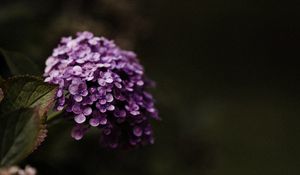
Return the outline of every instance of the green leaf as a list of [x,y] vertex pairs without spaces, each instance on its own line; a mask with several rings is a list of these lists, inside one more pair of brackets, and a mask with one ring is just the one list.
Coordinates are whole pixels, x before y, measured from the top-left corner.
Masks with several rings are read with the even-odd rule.
[[30,154],[43,140],[46,130],[44,124],[46,120],[46,113],[52,105],[54,101],[57,87],[44,82],[39,78],[28,76],[16,76],[4,82],[3,90],[5,95],[0,105],[0,166],[5,166],[13,164],[21,160]]
[[3,59],[6,64],[8,70],[8,74],[11,75],[21,75],[25,74],[36,75],[40,75],[41,73],[37,65],[28,58],[25,56],[19,53],[12,52],[6,51],[0,48],[0,59]]
[[40,79],[36,77],[28,76],[16,76],[6,81],[4,89],[5,95],[3,101],[0,106],[0,115],[22,108],[24,108],[40,106],[40,115],[41,115],[48,111],[54,101],[55,94],[57,90],[57,87],[44,82]]
[[34,108],[23,108],[6,114],[0,117],[0,166],[7,166],[15,164],[30,154],[43,140],[46,135],[46,131],[40,116],[38,107]]

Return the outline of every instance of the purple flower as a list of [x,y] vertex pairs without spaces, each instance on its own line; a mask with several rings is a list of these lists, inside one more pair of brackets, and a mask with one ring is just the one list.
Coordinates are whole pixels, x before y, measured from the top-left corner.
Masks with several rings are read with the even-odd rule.
[[73,119],[76,124],[72,131],[72,137],[79,141],[90,128],[95,127],[100,128],[101,136],[100,138],[102,145],[112,148],[123,147],[135,147],[153,143],[153,132],[150,123],[150,119],[154,119],[159,120],[152,96],[147,92],[147,88],[151,85],[144,75],[144,70],[137,58],[134,52],[122,50],[112,42],[102,37],[96,37],[90,32],[77,33],[77,38],[67,37],[62,39],[57,48],[55,48],[52,54],[46,61],[45,75],[45,81],[60,86],[56,96],[57,100],[55,106],[57,110],[65,110],[70,113]]

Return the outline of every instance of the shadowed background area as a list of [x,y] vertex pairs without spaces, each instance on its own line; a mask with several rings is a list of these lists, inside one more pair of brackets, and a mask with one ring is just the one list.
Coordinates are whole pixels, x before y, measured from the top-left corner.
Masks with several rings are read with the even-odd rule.
[[300,129],[299,124],[300,104],[299,63],[300,21],[300,3],[296,2],[217,0],[204,1],[194,0],[185,1],[169,0],[138,1],[134,0],[70,0],[58,1],[18,0],[14,1],[2,0],[0,4],[0,47],[9,50],[17,51],[26,55],[39,65],[42,73],[45,61],[62,36],[74,35],[78,31],[88,30],[98,35],[102,35],[114,40],[124,48],[135,50],[146,70],[146,74],[158,83],[153,92],[156,98],[162,122],[152,122],[155,127],[156,144],[138,150],[110,151],[100,147],[97,131],[92,132],[80,142],[73,140],[70,136],[71,122],[63,120],[50,126],[47,140],[23,164],[29,164],[37,168],[41,175],[86,174],[122,174],[165,175],[169,174],[206,175],[266,175],[296,175],[300,173],[300,156],[299,145]]

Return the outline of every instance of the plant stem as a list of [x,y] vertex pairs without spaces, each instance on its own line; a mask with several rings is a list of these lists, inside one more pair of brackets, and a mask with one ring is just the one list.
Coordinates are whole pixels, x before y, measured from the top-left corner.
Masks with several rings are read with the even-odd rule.
[[64,111],[50,111],[48,115],[46,123],[49,124],[54,122],[55,121],[60,119]]

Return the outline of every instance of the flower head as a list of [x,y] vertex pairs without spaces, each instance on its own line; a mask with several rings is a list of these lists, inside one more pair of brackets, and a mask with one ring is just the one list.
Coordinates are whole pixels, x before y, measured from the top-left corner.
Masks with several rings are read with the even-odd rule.
[[0,168],[0,175],[36,175],[37,173],[36,169],[28,165],[23,169],[21,169],[21,168],[17,166],[13,166],[4,168]]
[[45,77],[45,81],[59,86],[56,96],[57,97],[56,108],[58,110],[66,109],[71,115],[76,124],[72,131],[72,137],[78,140],[82,138],[87,130],[91,127],[98,127],[101,131],[101,142],[104,146],[113,148],[120,147],[133,147],[153,143],[153,134],[149,119],[159,119],[152,96],[145,90],[152,83],[144,77],[144,69],[137,59],[136,54],[130,51],[122,50],[112,42],[102,37],[95,37],[91,32],[83,32],[77,34],[76,38],[69,37],[61,39],[59,46],[55,48],[51,56],[46,60]]

